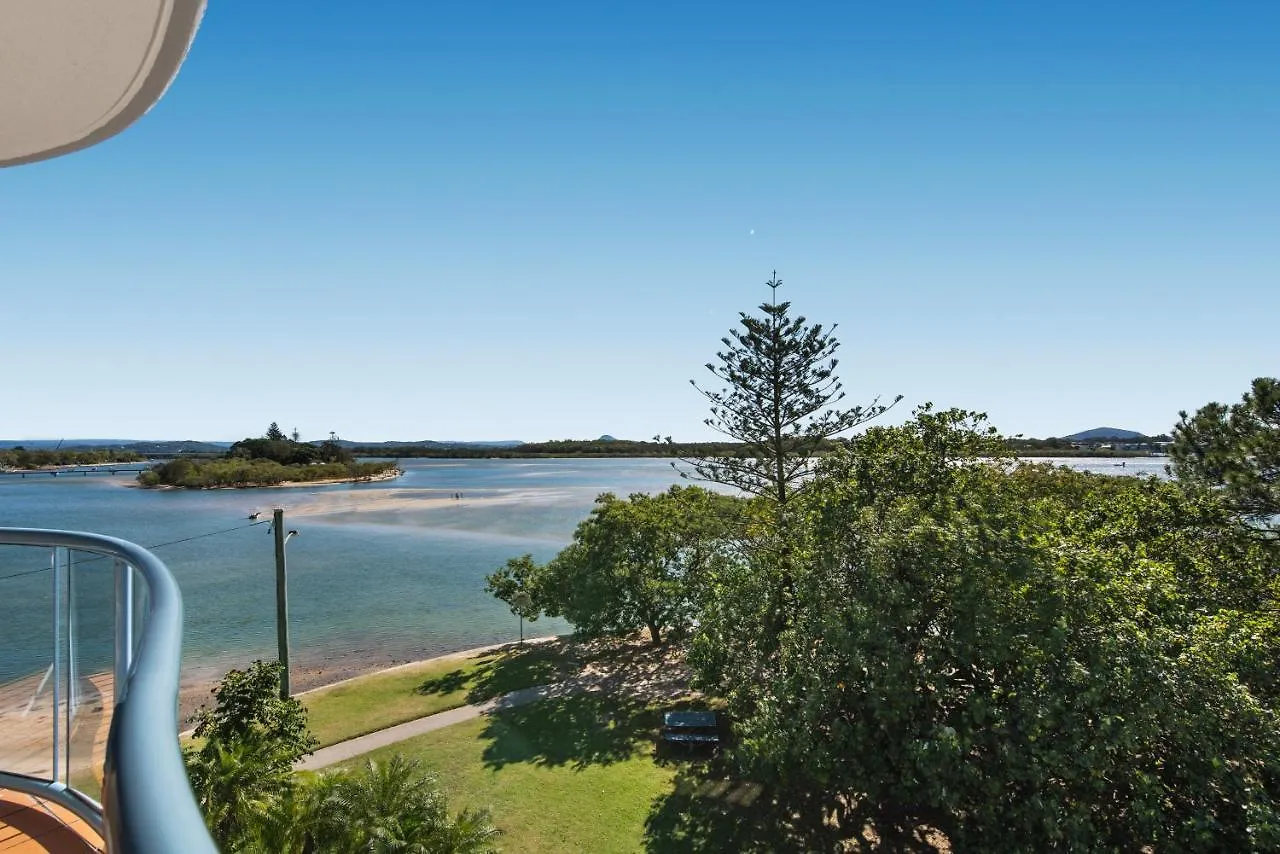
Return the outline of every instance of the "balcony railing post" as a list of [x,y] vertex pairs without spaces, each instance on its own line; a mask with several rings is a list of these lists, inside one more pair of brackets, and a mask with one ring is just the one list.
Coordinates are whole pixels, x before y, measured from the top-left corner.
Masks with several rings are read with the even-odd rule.
[[128,675],[132,665],[134,646],[134,596],[132,568],[118,558],[115,562],[115,625],[113,686],[114,704],[119,706],[126,698]]

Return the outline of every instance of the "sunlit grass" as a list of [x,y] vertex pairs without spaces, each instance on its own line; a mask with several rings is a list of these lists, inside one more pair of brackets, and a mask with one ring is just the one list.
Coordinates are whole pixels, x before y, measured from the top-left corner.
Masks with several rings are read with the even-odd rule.
[[411,720],[471,703],[481,702],[521,688],[557,682],[574,672],[573,662],[564,645],[557,641],[519,646],[512,645],[481,653],[376,673],[303,695],[301,699],[307,709],[310,728],[323,747]]
[[[557,854],[561,852],[727,852],[757,854],[794,848],[783,833],[786,823],[767,810],[759,788],[732,778],[716,755],[697,750],[657,747],[662,714],[667,708],[720,708],[720,701],[684,697],[643,699],[628,692],[577,688],[525,705],[508,708],[384,747],[342,765],[353,767],[371,759],[384,762],[397,752],[419,761],[425,770],[435,775],[453,810],[487,807],[501,832],[500,849],[517,854]],[[564,673],[579,668],[562,649],[546,648],[495,659],[480,659],[431,676],[419,675],[416,692],[440,698],[497,696],[524,685],[560,682]],[[590,661],[597,657],[578,649]]]
[[644,849],[645,824],[654,800],[671,791],[677,768],[656,763],[652,752],[660,715],[657,709],[600,694],[579,694],[543,701],[455,725],[370,753],[367,758],[384,761],[397,751],[420,761],[426,769],[437,775],[441,788],[449,796],[451,808],[488,807],[503,834],[499,842],[504,852],[636,852]]

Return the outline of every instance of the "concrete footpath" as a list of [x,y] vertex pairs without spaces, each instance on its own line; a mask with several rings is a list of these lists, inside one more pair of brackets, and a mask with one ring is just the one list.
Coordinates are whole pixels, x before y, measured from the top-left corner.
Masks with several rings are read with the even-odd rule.
[[588,687],[583,681],[570,680],[562,683],[520,689],[482,703],[466,705],[420,718],[319,749],[295,763],[294,770],[316,770],[358,757],[369,752],[416,736],[500,710],[521,706],[535,701],[577,692]]

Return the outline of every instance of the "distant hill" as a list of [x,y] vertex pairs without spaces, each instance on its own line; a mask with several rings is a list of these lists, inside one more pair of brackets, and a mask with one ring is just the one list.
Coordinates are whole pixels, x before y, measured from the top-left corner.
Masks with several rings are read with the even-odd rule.
[[1144,438],[1144,434],[1132,431],[1108,427],[1099,427],[1063,437],[1071,441],[1095,441],[1116,440],[1129,441]]
[[173,441],[159,441],[128,439],[66,439],[64,440],[0,440],[0,448],[10,448],[21,446],[31,450],[43,450],[59,448],[63,450],[99,449],[125,450],[140,454],[199,453],[205,454],[226,452],[231,443],[223,442],[204,442],[191,440]]
[[130,443],[123,446],[124,450],[150,456],[159,456],[183,454],[224,454],[232,443],[218,442],[207,442],[191,440],[181,440],[179,441],[142,441]]
[[10,448],[21,446],[31,450],[38,450],[53,449],[60,446],[64,449],[95,448],[107,447],[112,448],[118,448],[136,441],[128,439],[71,439],[61,440],[19,439],[11,440],[0,440],[0,448]]

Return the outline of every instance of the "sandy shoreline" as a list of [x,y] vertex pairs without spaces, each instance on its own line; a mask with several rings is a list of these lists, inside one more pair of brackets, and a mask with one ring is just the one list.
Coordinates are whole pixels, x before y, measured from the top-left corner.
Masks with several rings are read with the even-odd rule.
[[303,498],[289,509],[292,515],[334,515],[352,513],[371,513],[408,510],[428,510],[444,508],[475,507],[523,503],[528,503],[530,498],[527,492],[515,490],[494,494],[488,490],[486,494],[474,495],[453,492],[439,488],[398,488],[365,493],[329,492]]

